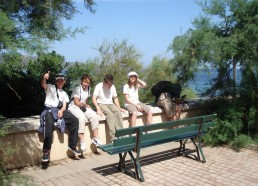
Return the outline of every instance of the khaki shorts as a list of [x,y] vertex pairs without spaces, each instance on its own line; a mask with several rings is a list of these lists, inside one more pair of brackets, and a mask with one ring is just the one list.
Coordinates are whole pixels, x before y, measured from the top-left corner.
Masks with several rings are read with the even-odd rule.
[[[149,113],[151,110],[150,106],[147,105],[143,103],[137,103],[137,105],[141,106],[143,109],[145,113]],[[129,104],[128,104],[126,108],[127,109],[129,113],[137,112],[137,109],[135,105]]]
[[157,104],[159,106],[163,108],[164,108],[166,115],[171,118],[172,117],[176,115],[177,111],[177,106],[170,98],[166,93],[162,93],[158,99]]

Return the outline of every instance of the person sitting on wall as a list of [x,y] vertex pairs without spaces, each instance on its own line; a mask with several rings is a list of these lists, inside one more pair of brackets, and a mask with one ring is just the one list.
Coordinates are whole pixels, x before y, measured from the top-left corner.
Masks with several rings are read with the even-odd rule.
[[94,90],[92,98],[92,101],[95,107],[97,112],[99,115],[103,115],[103,113],[106,117],[106,119],[109,129],[110,140],[113,141],[115,137],[115,131],[118,129],[122,129],[123,127],[123,120],[121,112],[125,112],[125,109],[121,108],[120,105],[117,95],[117,92],[115,87],[113,84],[113,76],[109,74],[105,75],[104,80],[103,82],[97,84]]
[[137,111],[146,113],[147,115],[147,124],[151,124],[153,122],[152,119],[152,112],[151,107],[139,101],[138,89],[146,87],[146,83],[140,79],[139,80],[138,75],[137,73],[132,71],[128,73],[128,80],[127,84],[124,85],[123,89],[123,93],[125,97],[125,107],[131,115],[131,119],[130,126],[133,127],[136,125],[137,113]]
[[65,132],[66,126],[70,131],[69,135],[68,150],[69,150],[76,155],[82,154],[76,148],[78,141],[78,131],[79,121],[70,111],[66,110],[66,105],[69,101],[67,93],[62,89],[65,83],[65,78],[63,74],[57,74],[55,78],[55,85],[46,83],[50,76],[50,70],[42,77],[41,85],[44,89],[46,93],[45,104],[45,108],[40,117],[40,125],[38,131],[43,133],[44,135],[43,151],[42,162],[49,162],[49,158],[52,142],[53,132],[56,126],[61,129],[61,132]]
[[87,147],[86,146],[84,139],[85,127],[85,123],[89,120],[91,124],[91,128],[93,132],[92,143],[97,146],[103,145],[99,137],[98,131],[99,125],[99,117],[97,113],[93,110],[89,104],[87,104],[88,100],[90,96],[90,92],[91,90],[90,85],[92,81],[91,75],[85,74],[81,77],[81,85],[77,86],[73,91],[71,97],[72,101],[69,105],[69,109],[73,115],[74,114],[79,120],[79,132],[80,150],[85,151]]

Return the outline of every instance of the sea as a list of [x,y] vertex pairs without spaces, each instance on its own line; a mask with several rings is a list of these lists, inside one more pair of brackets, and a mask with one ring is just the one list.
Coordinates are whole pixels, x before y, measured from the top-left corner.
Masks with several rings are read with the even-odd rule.
[[[202,93],[206,91],[207,89],[211,87],[212,83],[212,79],[213,79],[218,76],[217,75],[218,73],[216,69],[212,69],[208,70],[200,70],[195,73],[195,77],[194,80],[189,81],[188,84],[189,87],[197,92],[197,95],[200,97]],[[241,70],[239,69],[237,69],[236,74],[236,78],[237,84],[239,84],[242,78]],[[230,74],[233,77],[232,71]]]

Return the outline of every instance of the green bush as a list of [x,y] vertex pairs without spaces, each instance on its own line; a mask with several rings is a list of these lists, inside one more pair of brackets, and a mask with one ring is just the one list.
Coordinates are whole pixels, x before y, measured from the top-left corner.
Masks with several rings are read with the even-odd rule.
[[238,134],[242,126],[242,123],[240,115],[238,113],[231,111],[228,112],[231,113],[231,118],[226,119],[224,120],[220,120],[220,119],[216,122],[214,127],[210,129],[206,136],[204,137],[205,143],[213,146],[220,145],[228,144],[238,136]]
[[240,135],[235,137],[235,139],[229,143],[230,147],[235,150],[239,150],[241,148],[247,147],[248,145],[253,143],[253,141],[251,137],[246,135],[242,135],[242,134]]

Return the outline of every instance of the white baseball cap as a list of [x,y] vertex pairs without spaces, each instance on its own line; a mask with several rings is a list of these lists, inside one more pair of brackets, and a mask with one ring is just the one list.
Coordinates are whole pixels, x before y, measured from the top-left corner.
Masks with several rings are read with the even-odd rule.
[[131,76],[136,76],[138,79],[138,74],[136,72],[132,71],[128,73],[128,78]]

